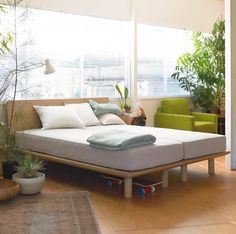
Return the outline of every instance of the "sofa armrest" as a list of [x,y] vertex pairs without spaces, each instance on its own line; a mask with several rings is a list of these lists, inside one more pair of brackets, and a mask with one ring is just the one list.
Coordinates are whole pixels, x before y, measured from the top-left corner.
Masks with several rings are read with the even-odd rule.
[[195,121],[201,121],[212,122],[216,124],[217,124],[217,115],[215,114],[206,113],[196,112],[192,112],[192,116],[194,116]]
[[190,115],[186,115],[170,114],[157,112],[155,115],[155,127],[165,128],[169,128],[183,130],[187,130],[194,131],[194,117]]

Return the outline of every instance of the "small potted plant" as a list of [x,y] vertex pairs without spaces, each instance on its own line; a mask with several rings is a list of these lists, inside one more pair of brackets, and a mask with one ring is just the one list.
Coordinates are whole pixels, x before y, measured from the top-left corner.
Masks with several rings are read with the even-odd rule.
[[129,95],[129,91],[127,87],[125,85],[124,88],[124,94],[122,93],[120,88],[118,84],[117,83],[115,87],[120,97],[120,106],[122,111],[123,109],[126,113],[130,113],[131,111],[131,107],[127,102],[128,97]]
[[39,171],[45,170],[44,169],[44,162],[36,158],[34,158],[30,155],[29,154],[24,156],[22,160],[20,161],[18,166],[16,167],[17,173],[13,175],[12,179],[20,185],[20,193],[23,194],[34,194],[38,193],[42,190],[45,180],[45,174]]

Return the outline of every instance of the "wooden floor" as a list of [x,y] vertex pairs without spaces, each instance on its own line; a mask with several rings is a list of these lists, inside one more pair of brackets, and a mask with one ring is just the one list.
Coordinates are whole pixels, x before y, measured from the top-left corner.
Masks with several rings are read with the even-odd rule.
[[[182,234],[187,233],[203,233],[212,234],[236,233],[236,171],[231,171],[224,168],[224,158],[216,159],[216,176],[209,176],[207,170],[207,162],[202,162],[189,166],[189,178],[187,183],[180,182],[180,169],[174,169],[170,171],[169,184],[168,188],[159,187],[157,191],[142,198],[138,196],[135,192],[132,200],[123,199],[123,187],[118,185],[109,189],[104,184],[104,180],[98,174],[56,164],[48,164],[46,185],[43,192],[59,192],[87,190],[91,192],[91,200],[95,209],[103,234],[143,234],[166,233]],[[159,174],[154,174],[147,177],[154,179],[159,178]]]

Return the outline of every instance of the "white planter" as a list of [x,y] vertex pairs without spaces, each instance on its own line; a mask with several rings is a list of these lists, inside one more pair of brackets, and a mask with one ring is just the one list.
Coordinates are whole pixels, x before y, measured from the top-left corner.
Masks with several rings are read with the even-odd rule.
[[45,180],[45,174],[40,172],[37,172],[37,177],[33,178],[23,178],[17,173],[12,176],[12,180],[19,184],[20,186],[20,193],[23,194],[34,194],[38,193],[42,190]]

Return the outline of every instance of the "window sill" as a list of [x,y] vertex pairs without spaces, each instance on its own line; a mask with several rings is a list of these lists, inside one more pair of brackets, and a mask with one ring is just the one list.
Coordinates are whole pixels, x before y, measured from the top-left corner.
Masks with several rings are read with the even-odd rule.
[[142,100],[151,99],[158,99],[173,98],[189,98],[192,96],[188,95],[170,95],[166,96],[165,95],[161,96],[149,96],[143,97],[139,97],[137,98],[141,100],[144,99]]
[[[160,99],[171,98],[189,98],[192,96],[188,95],[171,95],[167,96],[155,96],[139,97],[133,99],[146,100]],[[112,101],[119,101],[119,98],[108,98]],[[130,100],[132,100],[132,98],[127,99]]]

